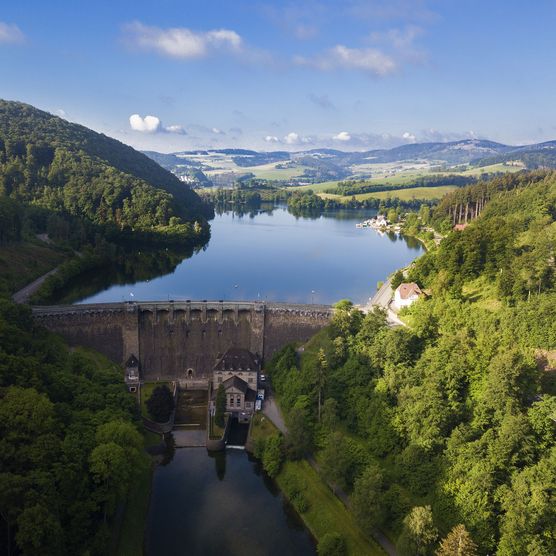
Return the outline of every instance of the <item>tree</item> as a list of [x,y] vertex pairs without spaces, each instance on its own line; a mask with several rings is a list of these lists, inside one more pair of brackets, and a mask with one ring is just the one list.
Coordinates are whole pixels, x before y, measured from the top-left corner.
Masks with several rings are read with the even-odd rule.
[[367,534],[371,534],[373,529],[379,527],[383,524],[386,517],[384,499],[384,481],[382,472],[376,464],[371,464],[364,470],[363,474],[355,480],[353,493],[351,497],[352,509],[357,522],[360,526]]
[[301,459],[306,453],[312,451],[313,441],[313,437],[306,409],[299,407],[294,407],[290,412],[288,422],[288,432],[286,438],[286,452],[289,458],[293,460]]
[[337,432],[330,435],[325,447],[321,454],[322,462],[322,470],[326,478],[334,484],[345,490],[350,486],[354,463],[348,442],[342,433]]
[[425,556],[430,553],[431,548],[438,538],[438,533],[433,521],[432,511],[430,506],[418,506],[413,508],[403,521],[403,527],[402,532],[398,541],[398,547],[399,551],[402,556]]
[[436,552],[436,556],[477,556],[477,547],[463,524],[460,524],[455,526],[441,542],[440,546]]
[[338,419],[338,402],[333,398],[327,398],[324,402],[322,409],[322,413],[321,424],[324,430],[330,432],[333,430],[337,423]]
[[110,442],[101,444],[95,447],[90,456],[89,460],[91,473],[97,486],[95,494],[98,501],[104,504],[104,512],[105,522],[107,516],[112,515],[116,506],[117,500],[125,495],[129,487],[129,483],[133,470],[129,466],[125,450],[114,442]]
[[501,535],[497,553],[501,556],[518,556],[524,554],[533,554],[542,556],[556,553],[556,504],[554,486],[556,482],[556,450],[554,446],[550,452],[535,465],[527,467],[514,475],[512,479],[511,488],[506,487],[502,489],[502,508],[504,512],[501,525]]
[[214,420],[216,425],[220,427],[224,427],[224,418],[226,410],[226,395],[224,385],[220,384],[217,391],[215,406],[215,413]]
[[353,305],[352,301],[346,300],[342,300],[334,305],[334,313],[332,319],[332,325],[339,335],[347,336],[355,334],[359,328],[363,317],[363,313]]
[[16,542],[24,554],[33,555],[37,554],[60,555],[64,553],[62,544],[63,532],[57,519],[44,505],[38,504],[25,508],[18,518],[18,530],[16,536]]
[[342,537],[339,533],[333,532],[327,532],[320,540],[317,549],[318,556],[345,556],[347,553],[347,548],[344,537]]
[[281,435],[273,435],[266,440],[263,456],[263,466],[268,475],[272,478],[276,477],[280,471],[284,459],[283,446],[283,441]]
[[391,280],[391,286],[393,290],[397,289],[400,284],[404,282],[405,278],[402,270],[397,270],[394,274]]
[[157,422],[164,423],[168,421],[174,409],[174,401],[172,393],[167,385],[162,385],[155,388],[146,403],[149,413]]
[[315,374],[315,386],[317,390],[318,404],[318,422],[321,423],[321,415],[322,393],[326,383],[326,375],[328,367],[328,362],[324,350],[320,347],[318,354],[318,360],[316,365]]

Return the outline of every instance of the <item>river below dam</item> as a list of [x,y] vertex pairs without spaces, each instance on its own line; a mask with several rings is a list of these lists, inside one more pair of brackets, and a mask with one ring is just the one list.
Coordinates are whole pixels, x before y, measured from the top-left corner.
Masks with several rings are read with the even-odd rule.
[[[125,300],[232,300],[332,304],[345,297],[356,303],[365,303],[376,289],[376,284],[395,270],[408,264],[422,252],[423,246],[413,238],[381,233],[371,228],[356,228],[354,224],[377,214],[372,210],[336,210],[313,217],[292,215],[284,206],[270,206],[241,215],[231,211],[218,214],[211,222],[211,239],[205,248],[190,257],[182,260],[169,272],[161,268],[160,274],[142,280],[139,270],[137,279],[130,279],[129,274],[97,273],[87,278],[87,287],[71,294],[67,300],[83,303],[118,302]],[[130,259],[128,266],[135,265]]]
[[149,556],[308,556],[316,554],[314,542],[297,515],[271,480],[266,477],[260,464],[243,451],[231,449],[210,455],[204,448],[179,448],[168,464],[157,467],[154,472],[146,535],[146,551]]

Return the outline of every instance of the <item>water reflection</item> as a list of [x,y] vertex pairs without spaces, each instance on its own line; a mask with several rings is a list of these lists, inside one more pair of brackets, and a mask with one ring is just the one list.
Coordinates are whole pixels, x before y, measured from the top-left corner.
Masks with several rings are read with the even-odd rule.
[[208,452],[208,456],[213,459],[214,459],[216,475],[220,481],[224,480],[226,471],[226,451],[220,451],[218,452]]
[[147,526],[146,548],[149,555],[164,556],[184,555],[193,556],[278,556],[289,555],[309,556],[315,554],[314,542],[299,518],[277,490],[274,484],[261,470],[259,464],[242,451],[230,450],[214,457],[204,449],[194,448],[181,448],[177,449],[173,459],[166,467],[156,467],[153,478],[153,486]]
[[365,303],[374,292],[378,282],[397,269],[410,263],[423,249],[417,240],[389,233],[381,235],[371,228],[356,229],[355,223],[376,215],[375,209],[345,209],[330,211],[311,216],[294,216],[283,206],[262,203],[260,209],[219,212],[211,223],[211,239],[207,247],[192,256],[193,251],[131,254],[106,271],[96,271],[76,281],[61,301],[112,302],[130,298],[131,292],[136,300],[198,299],[221,300],[260,300],[302,303],[333,303],[347,297],[356,303]]

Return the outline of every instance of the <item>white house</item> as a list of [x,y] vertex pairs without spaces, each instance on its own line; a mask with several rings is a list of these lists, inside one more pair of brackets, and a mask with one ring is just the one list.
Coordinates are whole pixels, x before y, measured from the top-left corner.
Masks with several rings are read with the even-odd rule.
[[424,294],[416,283],[410,282],[412,283],[404,283],[400,284],[396,290],[394,296],[394,302],[395,308],[399,309],[410,306]]

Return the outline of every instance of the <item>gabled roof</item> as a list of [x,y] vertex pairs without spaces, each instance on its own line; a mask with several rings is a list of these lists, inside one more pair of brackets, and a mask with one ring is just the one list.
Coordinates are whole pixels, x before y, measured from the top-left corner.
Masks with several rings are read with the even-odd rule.
[[246,349],[240,348],[229,348],[225,354],[218,359],[214,367],[214,370],[221,371],[258,371],[260,367],[260,362],[257,356],[256,356]]
[[137,358],[136,358],[134,354],[131,354],[125,364],[126,368],[135,367],[139,367],[139,362]]
[[238,376],[234,376],[221,383],[223,384],[225,390],[231,388],[235,388],[239,390],[245,394],[249,389],[248,384]]
[[409,283],[403,283],[398,286],[397,291],[401,299],[407,299],[415,295],[419,296],[423,293],[417,284],[413,282]]

